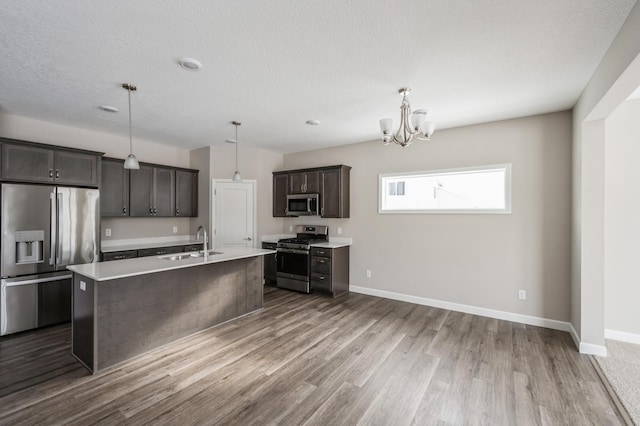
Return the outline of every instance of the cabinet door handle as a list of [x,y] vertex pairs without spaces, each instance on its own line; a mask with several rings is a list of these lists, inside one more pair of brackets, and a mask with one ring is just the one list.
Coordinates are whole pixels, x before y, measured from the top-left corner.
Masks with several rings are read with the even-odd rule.
[[153,208],[150,207],[149,212],[151,214],[153,214]]
[[324,280],[326,278],[323,276],[318,277],[320,280]]
[[177,208],[176,211],[176,216],[180,215],[179,214],[179,208]]
[[127,213],[127,209],[126,206],[123,206],[123,214],[126,214]]
[[244,240],[248,241],[252,241],[252,238],[250,237],[246,237],[248,238],[244,238]]
[[52,179],[53,177],[53,170],[51,169],[49,169],[49,178]]
[[59,171],[60,170],[56,169],[56,179],[60,178],[59,177]]
[[325,261],[323,260],[317,260],[319,264],[320,263],[325,263]]
[[321,215],[324,215],[324,207],[322,207],[321,210]]

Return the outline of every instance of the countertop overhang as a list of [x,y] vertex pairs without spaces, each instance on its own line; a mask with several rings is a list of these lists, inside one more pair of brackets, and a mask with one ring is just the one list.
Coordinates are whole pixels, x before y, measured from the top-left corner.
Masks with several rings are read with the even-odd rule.
[[230,261],[245,258],[277,253],[273,250],[251,248],[225,248],[217,250],[222,254],[210,255],[206,257],[197,257],[178,260],[169,260],[167,255],[162,256],[146,257],[120,260],[67,266],[67,269],[73,272],[87,277],[97,281],[107,281],[116,279],[129,277],[198,266],[213,263]]

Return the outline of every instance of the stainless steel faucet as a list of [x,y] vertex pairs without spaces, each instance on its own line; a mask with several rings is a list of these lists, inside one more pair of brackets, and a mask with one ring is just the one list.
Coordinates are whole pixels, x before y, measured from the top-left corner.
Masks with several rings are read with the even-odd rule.
[[203,247],[204,251],[204,256],[206,257],[208,253],[208,238],[206,229],[205,229],[201,226],[199,226],[197,230],[195,238],[198,240],[200,239],[200,232],[203,231],[204,237],[204,243]]

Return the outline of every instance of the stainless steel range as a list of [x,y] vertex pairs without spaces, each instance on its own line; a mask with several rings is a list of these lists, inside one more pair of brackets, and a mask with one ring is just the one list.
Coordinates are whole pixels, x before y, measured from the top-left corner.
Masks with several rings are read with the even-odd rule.
[[315,243],[328,241],[328,226],[306,225],[297,225],[296,230],[297,236],[294,238],[282,239],[278,241],[277,248],[277,287],[306,293],[310,293],[310,246]]

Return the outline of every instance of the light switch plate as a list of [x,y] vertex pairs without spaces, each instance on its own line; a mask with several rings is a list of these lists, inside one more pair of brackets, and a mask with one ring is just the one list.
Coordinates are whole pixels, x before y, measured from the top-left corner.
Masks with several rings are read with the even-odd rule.
[[177,226],[173,226],[173,233],[177,233],[178,232],[178,228]]
[[112,236],[111,235],[111,230],[110,228],[106,228],[105,231],[105,235],[108,237]]
[[82,281],[80,281],[80,290],[85,291],[86,291],[86,282]]

